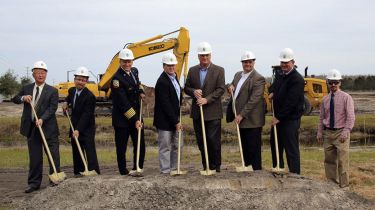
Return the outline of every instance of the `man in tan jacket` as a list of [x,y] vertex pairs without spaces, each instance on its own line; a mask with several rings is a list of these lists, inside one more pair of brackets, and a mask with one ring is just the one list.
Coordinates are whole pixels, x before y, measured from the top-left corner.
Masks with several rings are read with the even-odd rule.
[[201,64],[191,67],[189,70],[184,90],[186,94],[187,94],[193,98],[190,117],[193,118],[193,124],[197,140],[197,143],[201,153],[203,169],[206,169],[205,156],[204,151],[203,138],[200,115],[200,110],[199,106],[202,105],[203,107],[205,126],[207,143],[209,164],[209,169],[220,172],[221,160],[221,119],[223,116],[221,98],[225,90],[225,83],[224,68],[211,63],[211,52],[212,52],[210,44],[206,42],[201,42],[198,47],[198,58]]
[[[240,130],[241,142],[243,146],[243,155],[246,167],[252,164],[253,170],[262,170],[261,159],[261,138],[262,128],[265,123],[265,115],[264,96],[263,98],[265,83],[265,78],[257,72],[254,68],[256,58],[252,52],[246,51],[241,58],[243,69],[244,70],[236,73],[232,82],[228,88],[228,91],[233,94],[235,101],[235,107],[231,106],[232,98],[228,109],[236,109],[237,116],[234,119],[234,123],[239,124]],[[234,110],[228,110],[229,112]]]

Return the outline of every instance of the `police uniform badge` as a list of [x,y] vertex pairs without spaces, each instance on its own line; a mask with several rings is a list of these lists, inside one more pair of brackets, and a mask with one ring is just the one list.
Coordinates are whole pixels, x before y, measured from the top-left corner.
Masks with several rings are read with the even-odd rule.
[[114,80],[112,81],[113,85],[114,88],[119,88],[120,84],[119,86],[119,80]]

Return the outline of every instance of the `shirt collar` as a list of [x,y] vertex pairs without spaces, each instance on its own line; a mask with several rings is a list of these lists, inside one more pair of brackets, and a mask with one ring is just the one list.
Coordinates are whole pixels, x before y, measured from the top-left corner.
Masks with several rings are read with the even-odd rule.
[[120,67],[122,71],[128,74],[129,75],[131,71],[131,69],[128,71],[127,71],[121,67]]
[[176,74],[172,75],[170,75],[167,73],[166,72],[167,75],[172,81],[175,80]]
[[45,84],[44,82],[43,84],[38,86],[35,82],[34,89],[36,89],[36,87],[39,87],[39,89],[43,89],[43,88]]
[[241,76],[243,77],[247,77],[251,75],[254,71],[256,69],[251,70],[251,71],[246,73],[243,71],[242,70]]
[[288,75],[294,71],[295,70],[294,66],[289,72],[285,73],[283,71],[283,75]]
[[80,95],[83,90],[84,89],[78,90],[76,87],[76,94]]
[[201,65],[199,68],[201,71],[205,71],[209,69],[211,65],[211,63],[205,68],[204,69]]

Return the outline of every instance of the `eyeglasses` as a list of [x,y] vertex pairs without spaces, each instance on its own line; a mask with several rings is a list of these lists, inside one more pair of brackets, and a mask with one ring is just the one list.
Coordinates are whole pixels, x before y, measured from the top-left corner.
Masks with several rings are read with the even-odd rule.
[[331,85],[336,85],[340,83],[340,81],[328,81],[328,84]]
[[199,54],[200,57],[206,57],[207,55],[207,57],[211,54]]
[[246,60],[242,61],[242,63],[253,63],[255,61],[251,60]]
[[76,78],[73,80],[77,81],[82,82],[87,82],[87,79],[81,78]]

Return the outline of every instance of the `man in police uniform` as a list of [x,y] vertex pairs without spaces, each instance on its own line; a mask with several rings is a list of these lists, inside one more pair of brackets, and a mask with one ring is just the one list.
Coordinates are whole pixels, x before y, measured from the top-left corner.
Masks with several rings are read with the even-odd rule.
[[120,67],[114,76],[111,82],[112,98],[113,105],[112,114],[112,122],[115,132],[115,139],[118,167],[121,175],[127,175],[129,172],[126,167],[126,151],[128,139],[130,134],[133,144],[133,168],[131,172],[136,170],[137,145],[138,129],[141,128],[141,136],[139,162],[139,168],[142,169],[143,167],[145,152],[144,131],[142,128],[142,124],[139,119],[140,105],[140,97],[144,100],[145,95],[138,77],[138,69],[132,66],[134,57],[132,51],[128,49],[124,49],[119,52],[120,63]]

